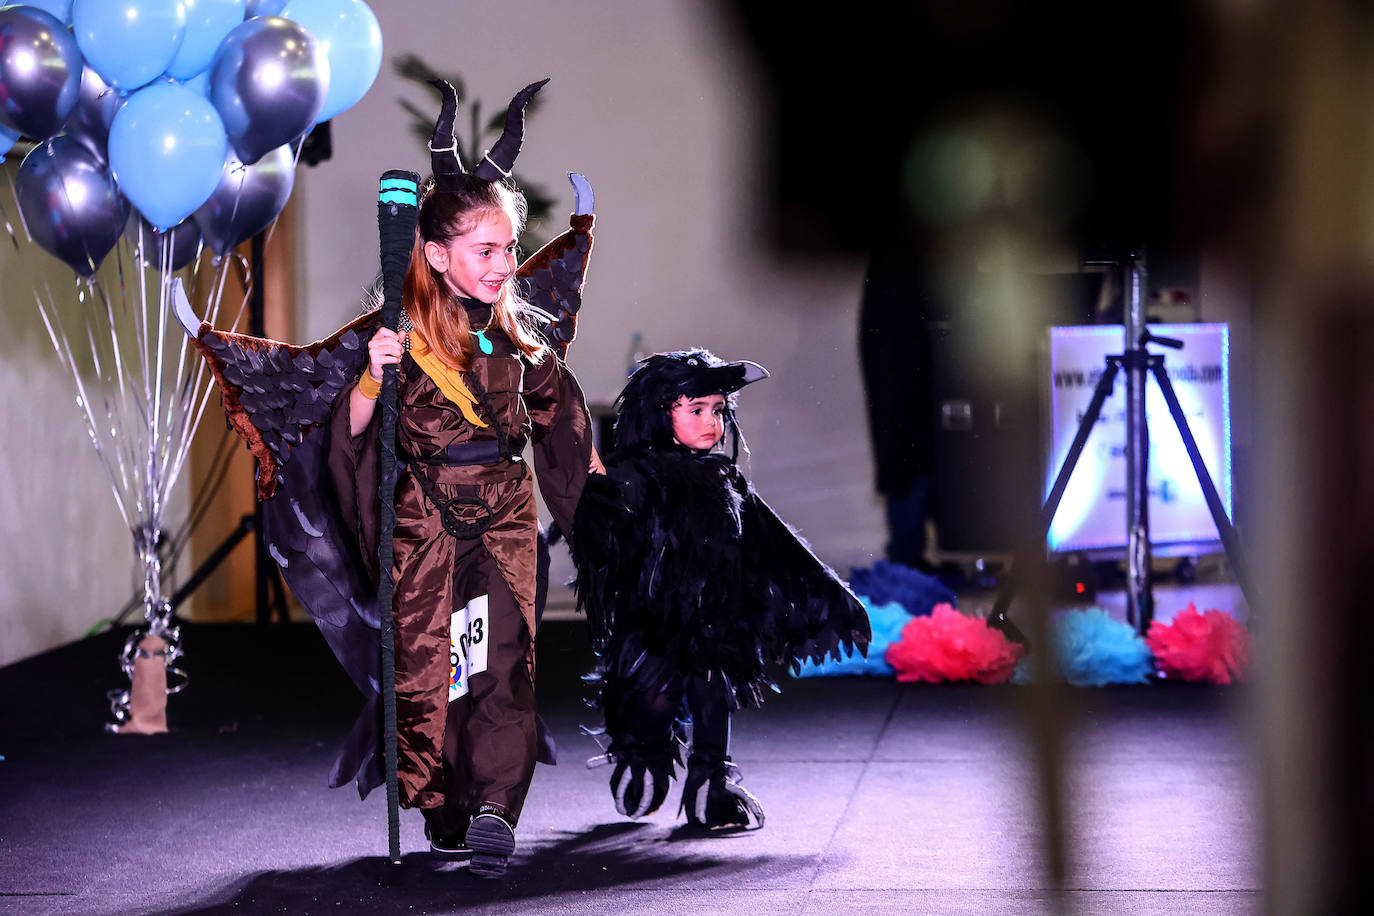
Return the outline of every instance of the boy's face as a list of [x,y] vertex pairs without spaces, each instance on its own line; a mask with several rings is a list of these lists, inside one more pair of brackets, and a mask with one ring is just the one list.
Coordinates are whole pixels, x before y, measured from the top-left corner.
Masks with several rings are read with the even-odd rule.
[[722,394],[712,394],[692,399],[680,396],[669,411],[674,437],[679,444],[698,451],[708,451],[716,446],[723,437],[725,398]]

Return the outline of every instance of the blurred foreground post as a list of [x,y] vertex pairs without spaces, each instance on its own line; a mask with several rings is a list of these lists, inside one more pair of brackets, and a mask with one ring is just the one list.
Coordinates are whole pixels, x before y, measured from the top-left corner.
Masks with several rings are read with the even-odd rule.
[[1261,609],[1259,682],[1266,813],[1268,912],[1311,914],[1366,911],[1374,902],[1374,841],[1374,675],[1366,655],[1374,629],[1364,571],[1374,550],[1374,209],[1374,117],[1374,11],[1368,5],[1316,0],[1229,14],[1248,39],[1241,68],[1273,94],[1267,102],[1276,138],[1273,196],[1262,238],[1250,251],[1256,278],[1257,404],[1256,565],[1266,606]]

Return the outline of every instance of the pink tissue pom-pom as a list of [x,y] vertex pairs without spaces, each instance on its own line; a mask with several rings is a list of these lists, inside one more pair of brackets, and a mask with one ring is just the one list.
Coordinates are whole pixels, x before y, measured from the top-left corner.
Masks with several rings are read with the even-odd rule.
[[915,617],[903,628],[900,640],[886,649],[885,658],[896,670],[897,680],[906,682],[973,681],[985,684],[1003,683],[1010,679],[1024,651],[1020,645],[1010,641],[1000,631],[990,628],[984,619],[963,615],[948,604],[937,604],[928,616]]
[[1191,601],[1186,609],[1179,612],[1169,623],[1153,622],[1148,632],[1146,642],[1154,655],[1159,669],[1165,676],[1186,681],[1224,684],[1243,679],[1248,672],[1250,653],[1250,635],[1244,626],[1231,615],[1212,609],[1199,613]]

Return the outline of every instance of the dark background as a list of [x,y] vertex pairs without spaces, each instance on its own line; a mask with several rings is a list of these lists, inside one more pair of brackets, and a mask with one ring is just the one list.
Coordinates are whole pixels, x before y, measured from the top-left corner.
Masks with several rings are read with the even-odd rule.
[[1172,242],[1180,223],[1181,146],[1188,136],[1190,89],[1204,76],[1208,27],[1193,3],[1020,3],[1009,0],[927,0],[898,4],[859,0],[812,11],[741,0],[718,0],[756,49],[773,101],[771,174],[777,244],[788,251],[839,249],[867,251],[875,231],[888,232],[903,215],[891,202],[901,196],[901,166],[914,137],[928,124],[972,104],[1001,104],[1038,117],[1075,145],[1091,164],[1091,194],[1069,233],[1086,248]]

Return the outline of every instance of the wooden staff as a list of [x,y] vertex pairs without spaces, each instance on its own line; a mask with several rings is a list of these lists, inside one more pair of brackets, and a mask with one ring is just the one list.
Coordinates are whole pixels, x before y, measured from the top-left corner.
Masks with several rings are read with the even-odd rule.
[[[380,508],[378,609],[380,620],[380,639],[389,862],[400,865],[399,799],[397,769],[397,719],[395,690],[393,594],[393,537],[395,525],[397,390],[397,365],[385,365],[379,401],[381,409],[379,502]],[[394,332],[398,326],[404,278],[413,246],[417,215],[419,176],[411,171],[385,171],[380,180],[378,215],[381,272],[383,283],[382,325]]]

